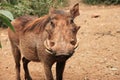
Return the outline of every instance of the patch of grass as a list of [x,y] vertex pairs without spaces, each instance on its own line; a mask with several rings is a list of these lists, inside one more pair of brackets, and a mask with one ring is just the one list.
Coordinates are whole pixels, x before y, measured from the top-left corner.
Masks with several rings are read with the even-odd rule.
[[4,1],[0,3],[0,9],[9,10],[14,16],[15,17],[16,17],[27,14],[32,15],[42,16],[43,15],[47,13],[48,13],[48,11],[50,7],[54,7],[57,8],[65,5],[66,0],[7,0],[7,2],[4,2]]

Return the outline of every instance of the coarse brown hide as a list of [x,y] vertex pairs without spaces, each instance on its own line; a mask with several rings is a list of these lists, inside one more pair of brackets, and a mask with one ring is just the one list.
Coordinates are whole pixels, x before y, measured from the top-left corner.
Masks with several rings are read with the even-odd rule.
[[23,62],[23,66],[25,73],[25,80],[32,80],[31,75],[30,77],[29,71],[27,66],[30,61],[37,61],[37,62],[41,61],[44,67],[45,75],[45,79],[48,80],[53,80],[53,77],[51,69],[52,65],[56,62],[56,80],[62,80],[63,77],[63,73],[65,65],[67,59],[72,56],[77,46],[77,42],[76,35],[80,27],[76,26],[76,25],[74,22],[75,16],[76,18],[79,14],[79,4],[77,3],[78,4],[74,5],[70,12],[65,12],[61,10],[57,10],[51,9],[49,12],[49,14],[39,18],[38,17],[26,16],[22,16],[12,21],[12,25],[14,26],[16,32],[15,33],[8,29],[8,33],[11,44],[13,56],[14,56],[16,66],[16,80],[20,80],[20,67],[21,53],[23,56],[22,60]]

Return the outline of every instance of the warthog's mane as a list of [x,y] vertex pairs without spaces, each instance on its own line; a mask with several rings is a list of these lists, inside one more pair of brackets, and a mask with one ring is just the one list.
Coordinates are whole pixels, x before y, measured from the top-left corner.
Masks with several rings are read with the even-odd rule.
[[[28,31],[33,31],[37,33],[43,32],[46,26],[49,22],[51,20],[50,15],[46,15],[42,17],[39,18],[37,17],[25,15],[26,16],[22,16],[16,19],[19,21],[21,21],[21,24],[23,33],[30,32]],[[61,10],[56,10],[55,9],[54,14],[65,15],[66,15],[66,12],[65,12]]]
[[[50,20],[49,16],[47,15],[44,16],[39,18],[34,18],[33,20],[29,20],[25,26],[24,25],[23,32],[25,33],[26,32],[33,31],[38,33],[44,31],[45,27]],[[25,17],[28,18],[30,18],[30,16]]]

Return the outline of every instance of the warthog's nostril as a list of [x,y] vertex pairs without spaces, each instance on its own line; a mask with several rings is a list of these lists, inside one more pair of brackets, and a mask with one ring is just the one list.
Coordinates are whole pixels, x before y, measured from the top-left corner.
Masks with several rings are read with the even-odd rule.
[[55,42],[50,42],[50,45],[51,47],[55,45]]

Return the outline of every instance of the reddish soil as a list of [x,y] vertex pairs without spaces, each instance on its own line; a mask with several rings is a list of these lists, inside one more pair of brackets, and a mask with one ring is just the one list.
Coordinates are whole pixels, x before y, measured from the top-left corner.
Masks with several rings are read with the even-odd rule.
[[[75,53],[67,62],[67,64],[64,73],[64,80],[120,80],[120,6],[111,6],[107,7],[103,6],[90,6],[80,5],[80,16],[76,18],[75,22],[79,25],[81,26],[81,28],[78,33],[77,38],[78,36],[79,46]],[[7,30],[5,29],[0,29],[0,39],[2,43],[3,48],[1,49],[0,50],[0,80],[15,80],[15,73],[14,62],[11,50],[10,45],[7,34]],[[39,63],[31,62],[29,65],[30,72],[33,79],[34,80],[44,80],[44,72],[41,63]],[[24,79],[24,74],[22,66],[21,67],[21,74],[22,80]],[[55,77],[55,64],[52,69]]]

